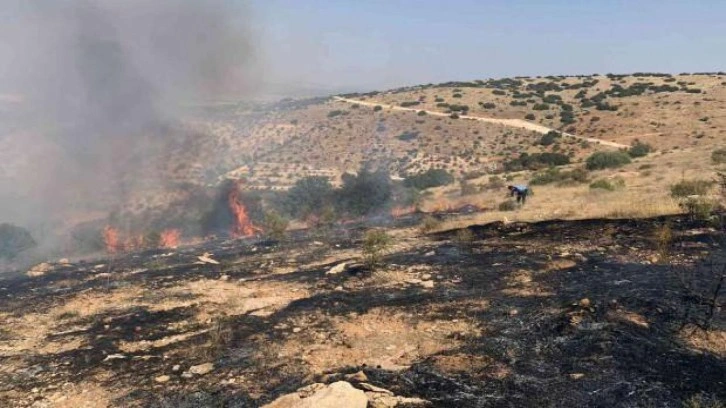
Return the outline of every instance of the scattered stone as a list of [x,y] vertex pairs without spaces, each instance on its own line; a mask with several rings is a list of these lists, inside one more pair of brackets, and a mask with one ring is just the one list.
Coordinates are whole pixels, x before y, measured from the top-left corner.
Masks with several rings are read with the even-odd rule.
[[189,372],[190,374],[199,375],[204,375],[214,370],[214,365],[211,363],[206,363],[198,365],[197,365],[190,367]]
[[346,270],[347,263],[344,262],[337,265],[329,269],[326,273],[326,275],[333,275],[338,274]]
[[591,306],[591,301],[588,299],[590,298],[582,298],[578,303],[579,306],[583,308],[590,308]]
[[52,269],[52,267],[49,263],[45,262],[33,266],[30,270],[27,271],[27,276],[32,277],[37,277],[45,275],[46,273]]
[[512,309],[508,312],[509,316],[514,316],[518,315],[519,312],[518,309]]
[[569,374],[569,377],[574,380],[578,380],[584,378],[585,374],[583,373],[573,373]]
[[59,264],[66,265],[70,264],[70,260],[67,258],[61,258],[58,262]]
[[224,274],[220,276],[219,280],[224,281],[225,281],[229,280],[229,276],[225,274]]
[[98,270],[106,267],[106,264],[98,264],[93,267],[94,270]]
[[292,332],[294,333],[298,333],[303,330],[301,329],[303,328],[298,327],[296,327],[292,329]]
[[345,375],[345,379],[346,381],[355,382],[368,382],[368,379],[366,375],[363,371],[358,371],[358,372],[351,374]]
[[128,358],[124,355],[120,354],[113,354],[106,356],[104,360],[102,361],[109,361],[121,359],[125,359]]
[[410,398],[370,392],[366,392],[369,402],[368,408],[393,408],[401,406],[412,407],[419,407],[432,406],[429,401],[418,398]]
[[430,251],[426,253],[423,255],[427,257],[434,256],[436,254],[435,251]]
[[318,241],[314,241],[313,240],[312,245],[317,246],[322,246],[325,244],[322,242]]
[[435,285],[434,281],[431,280],[421,281],[421,286],[428,289],[433,289]]
[[181,368],[181,366],[179,365],[175,365],[172,367],[172,371],[174,372],[178,372]]
[[431,280],[432,276],[430,273],[426,273],[421,276],[421,279],[424,281]]
[[343,286],[338,286],[333,290],[338,291],[344,291],[344,290]]
[[368,405],[368,399],[363,391],[354,388],[350,383],[343,381],[339,381],[329,385],[319,384],[314,384],[302,388],[297,392],[285,395],[277,399],[271,403],[263,406],[262,408],[339,408],[343,407],[348,408],[366,408]]
[[187,379],[191,378],[194,376],[189,372],[185,372],[181,374],[181,377]]
[[162,375],[155,378],[154,381],[158,383],[165,383],[169,381],[171,379],[169,375]]
[[421,284],[422,282],[422,280],[420,279],[413,278],[411,279],[406,280],[407,283],[412,284]]

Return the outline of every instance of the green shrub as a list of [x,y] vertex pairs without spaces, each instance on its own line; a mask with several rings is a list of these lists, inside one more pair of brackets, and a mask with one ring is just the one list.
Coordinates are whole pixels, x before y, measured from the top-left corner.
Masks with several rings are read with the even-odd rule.
[[525,119],[528,120],[535,120],[536,118],[534,114],[530,113],[526,115],[525,114]]
[[586,163],[587,170],[597,170],[609,168],[615,168],[620,167],[631,162],[630,156],[626,153],[619,151],[612,152],[596,152],[587,158]]
[[276,212],[270,211],[265,214],[263,225],[265,233],[268,237],[274,240],[280,241],[284,239],[285,233],[289,225],[289,220]]
[[714,163],[721,164],[726,163],[726,148],[722,148],[720,149],[714,150],[711,155],[711,158]]
[[560,133],[556,131],[550,131],[540,137],[538,144],[545,146],[548,146],[554,144],[557,139],[561,138],[561,133]]
[[524,169],[536,170],[546,167],[558,166],[565,165],[570,163],[570,159],[567,155],[560,153],[555,153],[546,152],[542,153],[536,153],[530,154],[526,153],[522,153],[519,158],[507,161],[503,164],[506,171],[516,171]]
[[387,234],[384,230],[377,229],[373,230],[370,230],[365,233],[363,240],[363,246],[362,250],[364,261],[368,268],[373,269],[380,265],[383,256],[390,246],[393,240],[391,236]]
[[338,116],[344,115],[348,113],[347,112],[342,110],[332,110],[334,111],[330,111],[327,115],[328,118],[332,118]]
[[422,190],[429,188],[441,186],[450,184],[454,182],[454,177],[444,169],[430,169],[425,172],[410,176],[404,179],[403,184],[407,187],[413,187]]
[[493,103],[489,102],[485,103],[482,103],[481,106],[483,109],[487,109],[489,110],[497,108],[495,107],[497,106]]
[[378,105],[374,106],[373,110],[375,111],[373,112],[381,111],[383,109],[381,105]]
[[452,113],[449,117],[452,119],[459,119],[459,115],[455,113]]
[[652,151],[652,147],[650,145],[636,140],[631,146],[628,151],[628,154],[633,158],[637,158],[646,156],[648,154]]
[[623,188],[625,185],[625,180],[621,177],[616,177],[611,180],[605,179],[599,179],[590,184],[590,189],[603,189],[609,191],[614,191],[617,189]]
[[409,107],[418,105],[421,103],[418,101],[403,101],[405,102],[401,102],[400,105],[402,107]]
[[696,195],[703,195],[707,194],[714,183],[713,181],[702,179],[693,179],[691,180],[682,180],[670,187],[672,197],[681,198]]
[[420,132],[416,131],[406,131],[396,137],[398,140],[405,141],[411,141],[417,138]]
[[534,110],[539,110],[537,111],[543,110],[547,110],[551,107],[548,104],[544,103],[536,103],[538,104],[534,104],[532,108]]
[[418,116],[423,116],[427,115],[427,112],[423,110],[419,111],[417,113]]
[[544,185],[554,183],[561,185],[573,184],[585,182],[587,181],[587,171],[581,168],[575,169],[571,171],[562,171],[557,168],[550,168],[534,174],[529,183],[532,185]]
[[313,214],[318,214],[320,210],[332,204],[333,198],[333,187],[327,177],[319,176],[309,176],[298,180],[288,191],[283,202],[283,207],[286,213],[297,218],[303,218]]
[[336,203],[341,211],[355,216],[366,215],[376,210],[380,209],[389,202],[392,196],[392,187],[390,177],[386,169],[380,168],[374,171],[365,165],[355,175],[347,173],[342,176],[343,185],[336,193]]
[[501,211],[512,211],[516,210],[517,206],[516,201],[510,199],[500,203],[498,206],[498,210]]

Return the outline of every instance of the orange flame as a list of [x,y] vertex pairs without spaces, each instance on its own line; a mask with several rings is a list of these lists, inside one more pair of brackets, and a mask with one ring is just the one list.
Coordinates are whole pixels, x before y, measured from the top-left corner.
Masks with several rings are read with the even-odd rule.
[[181,235],[181,231],[177,229],[168,229],[161,232],[160,237],[160,246],[164,248],[174,248],[178,247],[180,241]]
[[110,226],[106,226],[103,231],[103,238],[106,249],[108,253],[113,254],[119,251],[121,248],[119,241],[118,232],[116,229]]
[[248,237],[253,235],[261,230],[253,225],[247,213],[246,209],[239,199],[239,196],[241,181],[237,181],[230,190],[228,197],[228,202],[230,210],[233,216],[233,224],[230,230],[230,234],[233,238]]

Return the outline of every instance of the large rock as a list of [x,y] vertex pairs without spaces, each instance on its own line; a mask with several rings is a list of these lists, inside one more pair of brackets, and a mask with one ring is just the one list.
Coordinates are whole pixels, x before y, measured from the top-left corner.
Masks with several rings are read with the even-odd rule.
[[46,273],[52,269],[52,265],[48,263],[44,262],[34,266],[29,270],[27,272],[27,276],[32,277],[37,277],[45,275]]
[[339,381],[329,385],[319,384],[315,384],[302,388],[294,393],[285,395],[266,405],[262,408],[366,408],[368,404],[368,399],[363,391],[354,388],[350,383],[343,381]]

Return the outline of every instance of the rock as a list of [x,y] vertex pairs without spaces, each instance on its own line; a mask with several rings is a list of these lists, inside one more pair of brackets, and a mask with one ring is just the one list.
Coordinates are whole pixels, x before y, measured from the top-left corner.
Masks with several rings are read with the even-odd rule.
[[66,265],[70,264],[70,262],[68,258],[61,258],[58,262],[59,264]]
[[582,298],[578,303],[579,306],[583,308],[587,308],[591,307],[591,301],[588,299],[590,298]]
[[128,358],[124,355],[120,354],[112,354],[107,356],[106,356],[103,361],[110,361],[120,359],[124,359]]
[[181,374],[181,377],[187,379],[192,378],[193,376],[192,374],[188,372],[185,372]]
[[158,383],[165,383],[169,381],[171,379],[170,376],[166,375],[162,375],[155,378],[154,381]]
[[292,329],[292,332],[294,333],[298,333],[303,330],[301,329],[303,328],[298,327],[296,327]]
[[363,371],[358,371],[358,372],[351,374],[345,375],[345,377],[344,377],[346,381],[355,382],[368,382],[368,379],[366,375]]
[[181,366],[179,365],[175,365],[172,367],[172,371],[174,372],[178,372],[181,368]]
[[340,286],[337,286],[333,289],[336,291],[344,291],[344,287],[339,285]]
[[211,363],[206,363],[198,365],[197,365],[190,367],[189,372],[190,374],[199,375],[204,375],[214,370],[214,365]]
[[381,388],[365,382],[361,382],[358,386],[359,388],[369,392],[376,393],[380,393],[384,394],[393,395],[393,392],[383,388]]
[[581,373],[572,373],[568,375],[570,376],[569,377],[574,380],[578,380],[582,378],[584,378],[585,374]]
[[435,285],[434,281],[431,280],[421,281],[421,286],[428,289],[433,289]]
[[326,275],[333,275],[338,274],[346,270],[347,263],[343,262],[329,269],[326,273]]
[[46,273],[52,269],[52,267],[49,263],[45,262],[33,266],[30,270],[27,271],[27,276],[32,277],[37,277],[45,275]]
[[319,384],[315,384],[302,388],[297,392],[285,395],[277,399],[271,403],[263,406],[262,408],[364,408],[368,407],[368,399],[363,391],[354,388],[350,383],[343,381],[339,381],[329,385]]
[[203,255],[197,256],[197,258],[201,263],[206,264],[218,264],[220,263],[212,258],[210,253],[204,253]]
[[426,257],[434,256],[436,254],[435,251],[430,251],[426,253],[423,255]]
[[421,284],[423,280],[415,278],[410,278],[412,279],[407,279],[406,282],[410,284]]
[[421,275],[421,279],[424,281],[431,280],[432,276],[432,275],[428,273]]
[[414,407],[421,407],[432,406],[429,401],[417,398],[411,398],[368,392],[366,394],[369,400],[368,408],[394,408],[399,406]]

